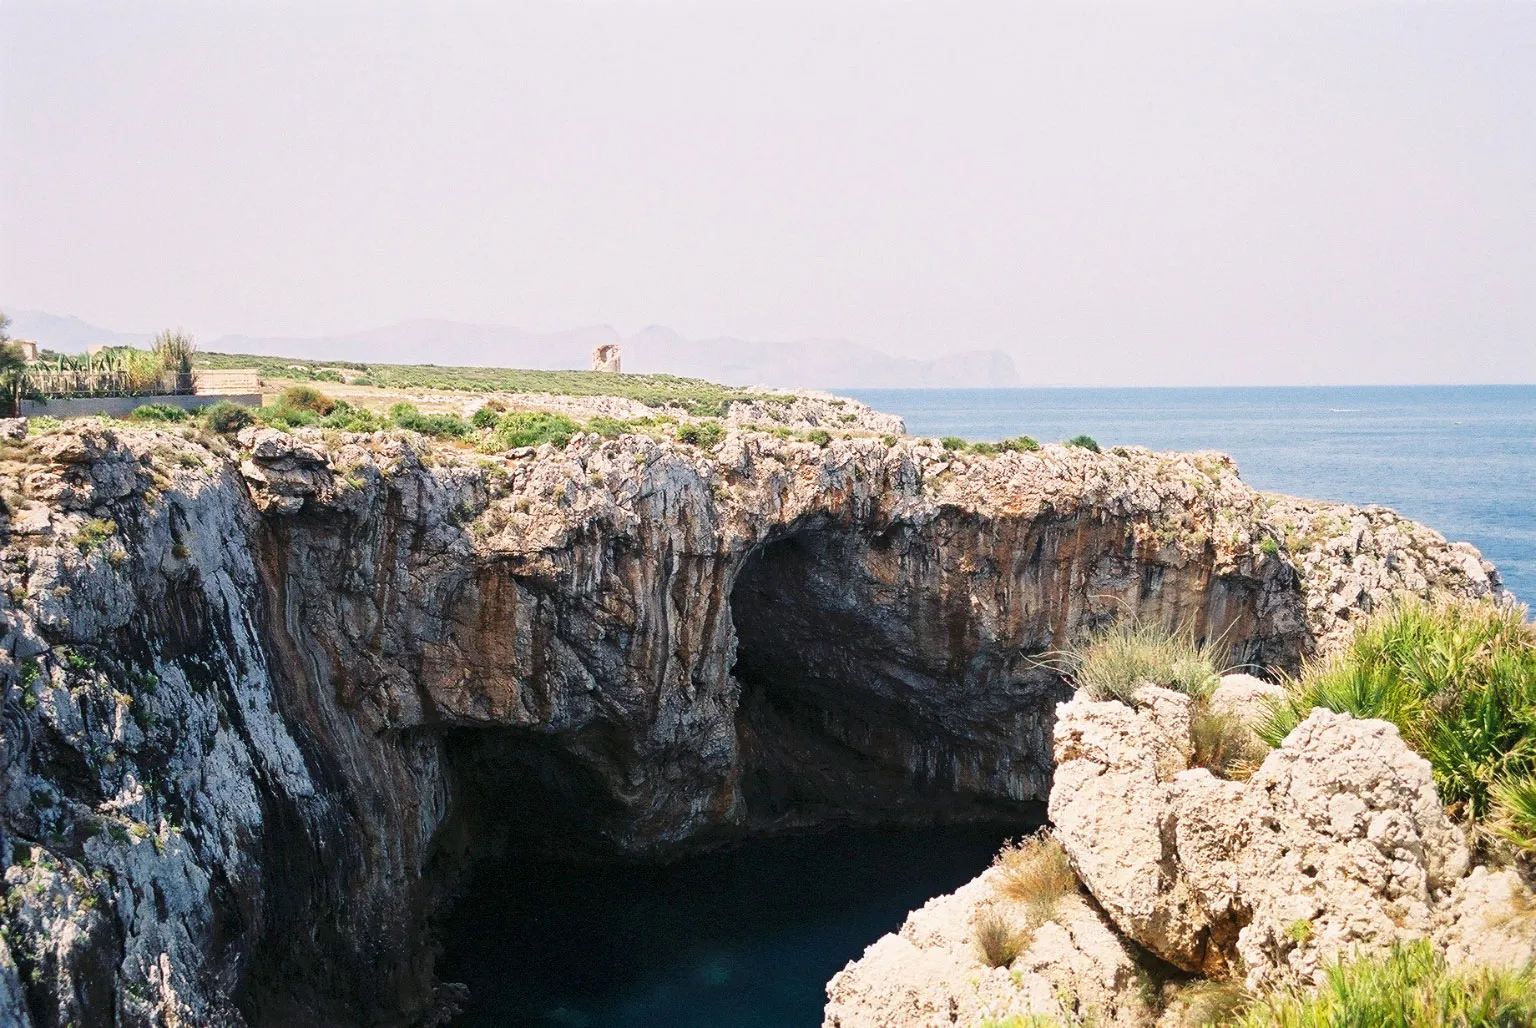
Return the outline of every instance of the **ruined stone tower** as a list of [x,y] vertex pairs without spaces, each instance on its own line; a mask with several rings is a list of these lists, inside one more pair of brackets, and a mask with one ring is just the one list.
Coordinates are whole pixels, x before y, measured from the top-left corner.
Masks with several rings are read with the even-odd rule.
[[594,348],[591,357],[591,371],[620,374],[621,353],[618,344],[603,344]]

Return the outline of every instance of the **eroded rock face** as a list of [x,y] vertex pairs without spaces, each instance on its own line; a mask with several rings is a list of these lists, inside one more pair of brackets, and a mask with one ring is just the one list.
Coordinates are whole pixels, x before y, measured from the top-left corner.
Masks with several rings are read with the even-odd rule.
[[1192,972],[1215,976],[1243,966],[1250,987],[1315,980],[1329,960],[1429,934],[1436,904],[1467,871],[1468,853],[1461,833],[1441,808],[1427,761],[1409,751],[1390,723],[1316,710],[1268,757],[1247,783],[1219,780],[1204,768],[1167,772],[1155,758],[1169,708],[1189,699],[1149,687],[1137,695],[1137,706],[1076,698],[1058,709],[1056,740],[1057,773],[1049,807],[1057,834],[1082,879],[1118,930],[1164,960]]
[[[1310,587],[1284,555],[1263,553],[1269,506],[1218,455],[1094,454],[1061,448],[989,458],[873,439],[814,444],[734,432],[714,453],[643,437],[580,437],[567,446],[486,456],[401,435],[248,432],[234,446],[177,432],[83,424],[2,446],[0,488],[7,510],[0,564],[5,679],[3,833],[11,973],[0,959],[0,1003],[20,990],[35,1021],[49,1023],[404,1024],[431,1014],[434,998],[425,919],[469,859],[515,844],[573,853],[660,853],[759,828],[813,822],[831,809],[879,819],[985,815],[1047,794],[1058,680],[1036,658],[1119,612],[1165,619],[1235,643],[1239,659],[1291,667],[1317,644]],[[1491,568],[1435,563],[1424,591],[1458,593],[1498,583]]]

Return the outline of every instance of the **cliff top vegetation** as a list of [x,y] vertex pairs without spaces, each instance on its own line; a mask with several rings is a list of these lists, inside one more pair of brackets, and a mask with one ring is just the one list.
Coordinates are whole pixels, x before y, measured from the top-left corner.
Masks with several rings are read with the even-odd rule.
[[407,389],[476,392],[543,393],[573,396],[616,396],[657,407],[677,407],[694,416],[722,417],[734,401],[776,402],[786,394],[756,392],[702,380],[662,374],[616,374],[587,371],[513,369],[509,368],[440,366],[431,364],[392,364],[309,360],[301,358],[198,352],[193,360],[196,367],[213,370],[257,367],[263,380],[335,382],[391,390]]

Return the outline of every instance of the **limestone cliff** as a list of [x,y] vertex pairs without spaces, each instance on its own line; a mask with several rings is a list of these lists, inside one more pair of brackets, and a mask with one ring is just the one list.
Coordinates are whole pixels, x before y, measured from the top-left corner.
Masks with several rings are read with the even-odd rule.
[[1120,614],[1162,619],[1226,643],[1239,663],[1290,668],[1386,592],[1501,594],[1492,566],[1387,512],[1330,508],[1255,494],[1223,456],[1046,449],[986,457],[870,438],[819,445],[735,430],[712,452],[638,435],[487,456],[405,435],[248,431],[237,441],[86,422],[0,446],[0,615],[3,619],[5,935],[0,940],[0,1007],[36,1024],[411,1024],[434,1014],[429,917],[472,860],[520,846],[570,855],[665,854],[727,837],[838,818],[914,821],[989,816],[1048,796],[1055,703],[1066,696],[1051,655],[1083,632]]

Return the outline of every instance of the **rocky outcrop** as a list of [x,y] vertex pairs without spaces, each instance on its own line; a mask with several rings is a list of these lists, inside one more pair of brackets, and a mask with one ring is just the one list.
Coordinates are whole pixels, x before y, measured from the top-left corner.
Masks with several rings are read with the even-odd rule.
[[[1224,457],[1131,451],[1100,455],[1058,447],[991,458],[872,438],[816,444],[735,430],[712,452],[638,436],[487,455],[404,435],[254,431],[232,441],[90,422],[0,444],[0,617],[4,620],[3,839],[7,963],[0,959],[0,1004],[19,991],[35,1024],[404,1024],[433,1014],[429,915],[478,856],[539,848],[567,855],[662,854],[740,834],[850,816],[874,820],[993,816],[1047,796],[1055,704],[1066,692],[1046,655],[1109,618],[1131,613],[1232,642],[1238,661],[1293,667],[1338,620],[1316,620],[1310,581],[1268,540],[1270,501],[1246,488]],[[1493,569],[1434,562],[1428,593],[1498,588]],[[1360,545],[1387,562],[1393,539],[1380,533]]]
[[1144,973],[1127,944],[1086,898],[1074,895],[1061,899],[1050,919],[1032,929],[1028,944],[1008,966],[990,966],[976,946],[977,920],[993,914],[1023,925],[1029,921],[1022,904],[998,892],[995,867],[953,893],[933,899],[909,916],[898,932],[882,937],[828,983],[824,1028],[938,1028],[1006,1021],[1009,1017],[1091,1018],[1093,1024],[1130,1027],[1150,1023]]
[[[1319,984],[1330,962],[1386,950],[1394,943],[1430,937],[1453,965],[1523,967],[1536,951],[1536,899],[1514,870],[1469,869],[1466,843],[1439,803],[1428,763],[1405,747],[1392,724],[1316,709],[1244,782],[1219,780],[1204,768],[1190,768],[1190,698],[1148,685],[1129,704],[1076,697],[1059,707],[1055,736],[1057,771],[1050,798],[1051,833],[1067,855],[1093,905],[1091,919],[1074,905],[1036,933],[1034,943],[1003,972],[987,965],[976,946],[978,921],[1009,900],[997,890],[998,867],[912,915],[899,933],[882,938],[829,982],[825,1025],[903,1028],[1025,1016],[1060,1017],[1063,1023],[1178,1024],[1195,1015],[1206,979],[1238,979],[1250,990]],[[1217,691],[1229,714],[1268,689],[1231,675]],[[1014,911],[1013,923],[1028,924],[1027,915]]]
[[1440,805],[1428,762],[1407,749],[1391,724],[1318,710],[1292,732],[1245,783],[1219,780],[1205,769],[1158,767],[1156,751],[1180,752],[1162,741],[1170,707],[1189,704],[1188,698],[1149,686],[1137,695],[1137,707],[1077,698],[1059,708],[1056,729],[1057,771],[1049,808],[1057,834],[1086,886],[1121,932],[1164,960],[1192,972],[1215,976],[1245,967],[1250,987],[1315,978],[1329,959],[1428,934],[1435,904],[1467,870],[1468,848]]

